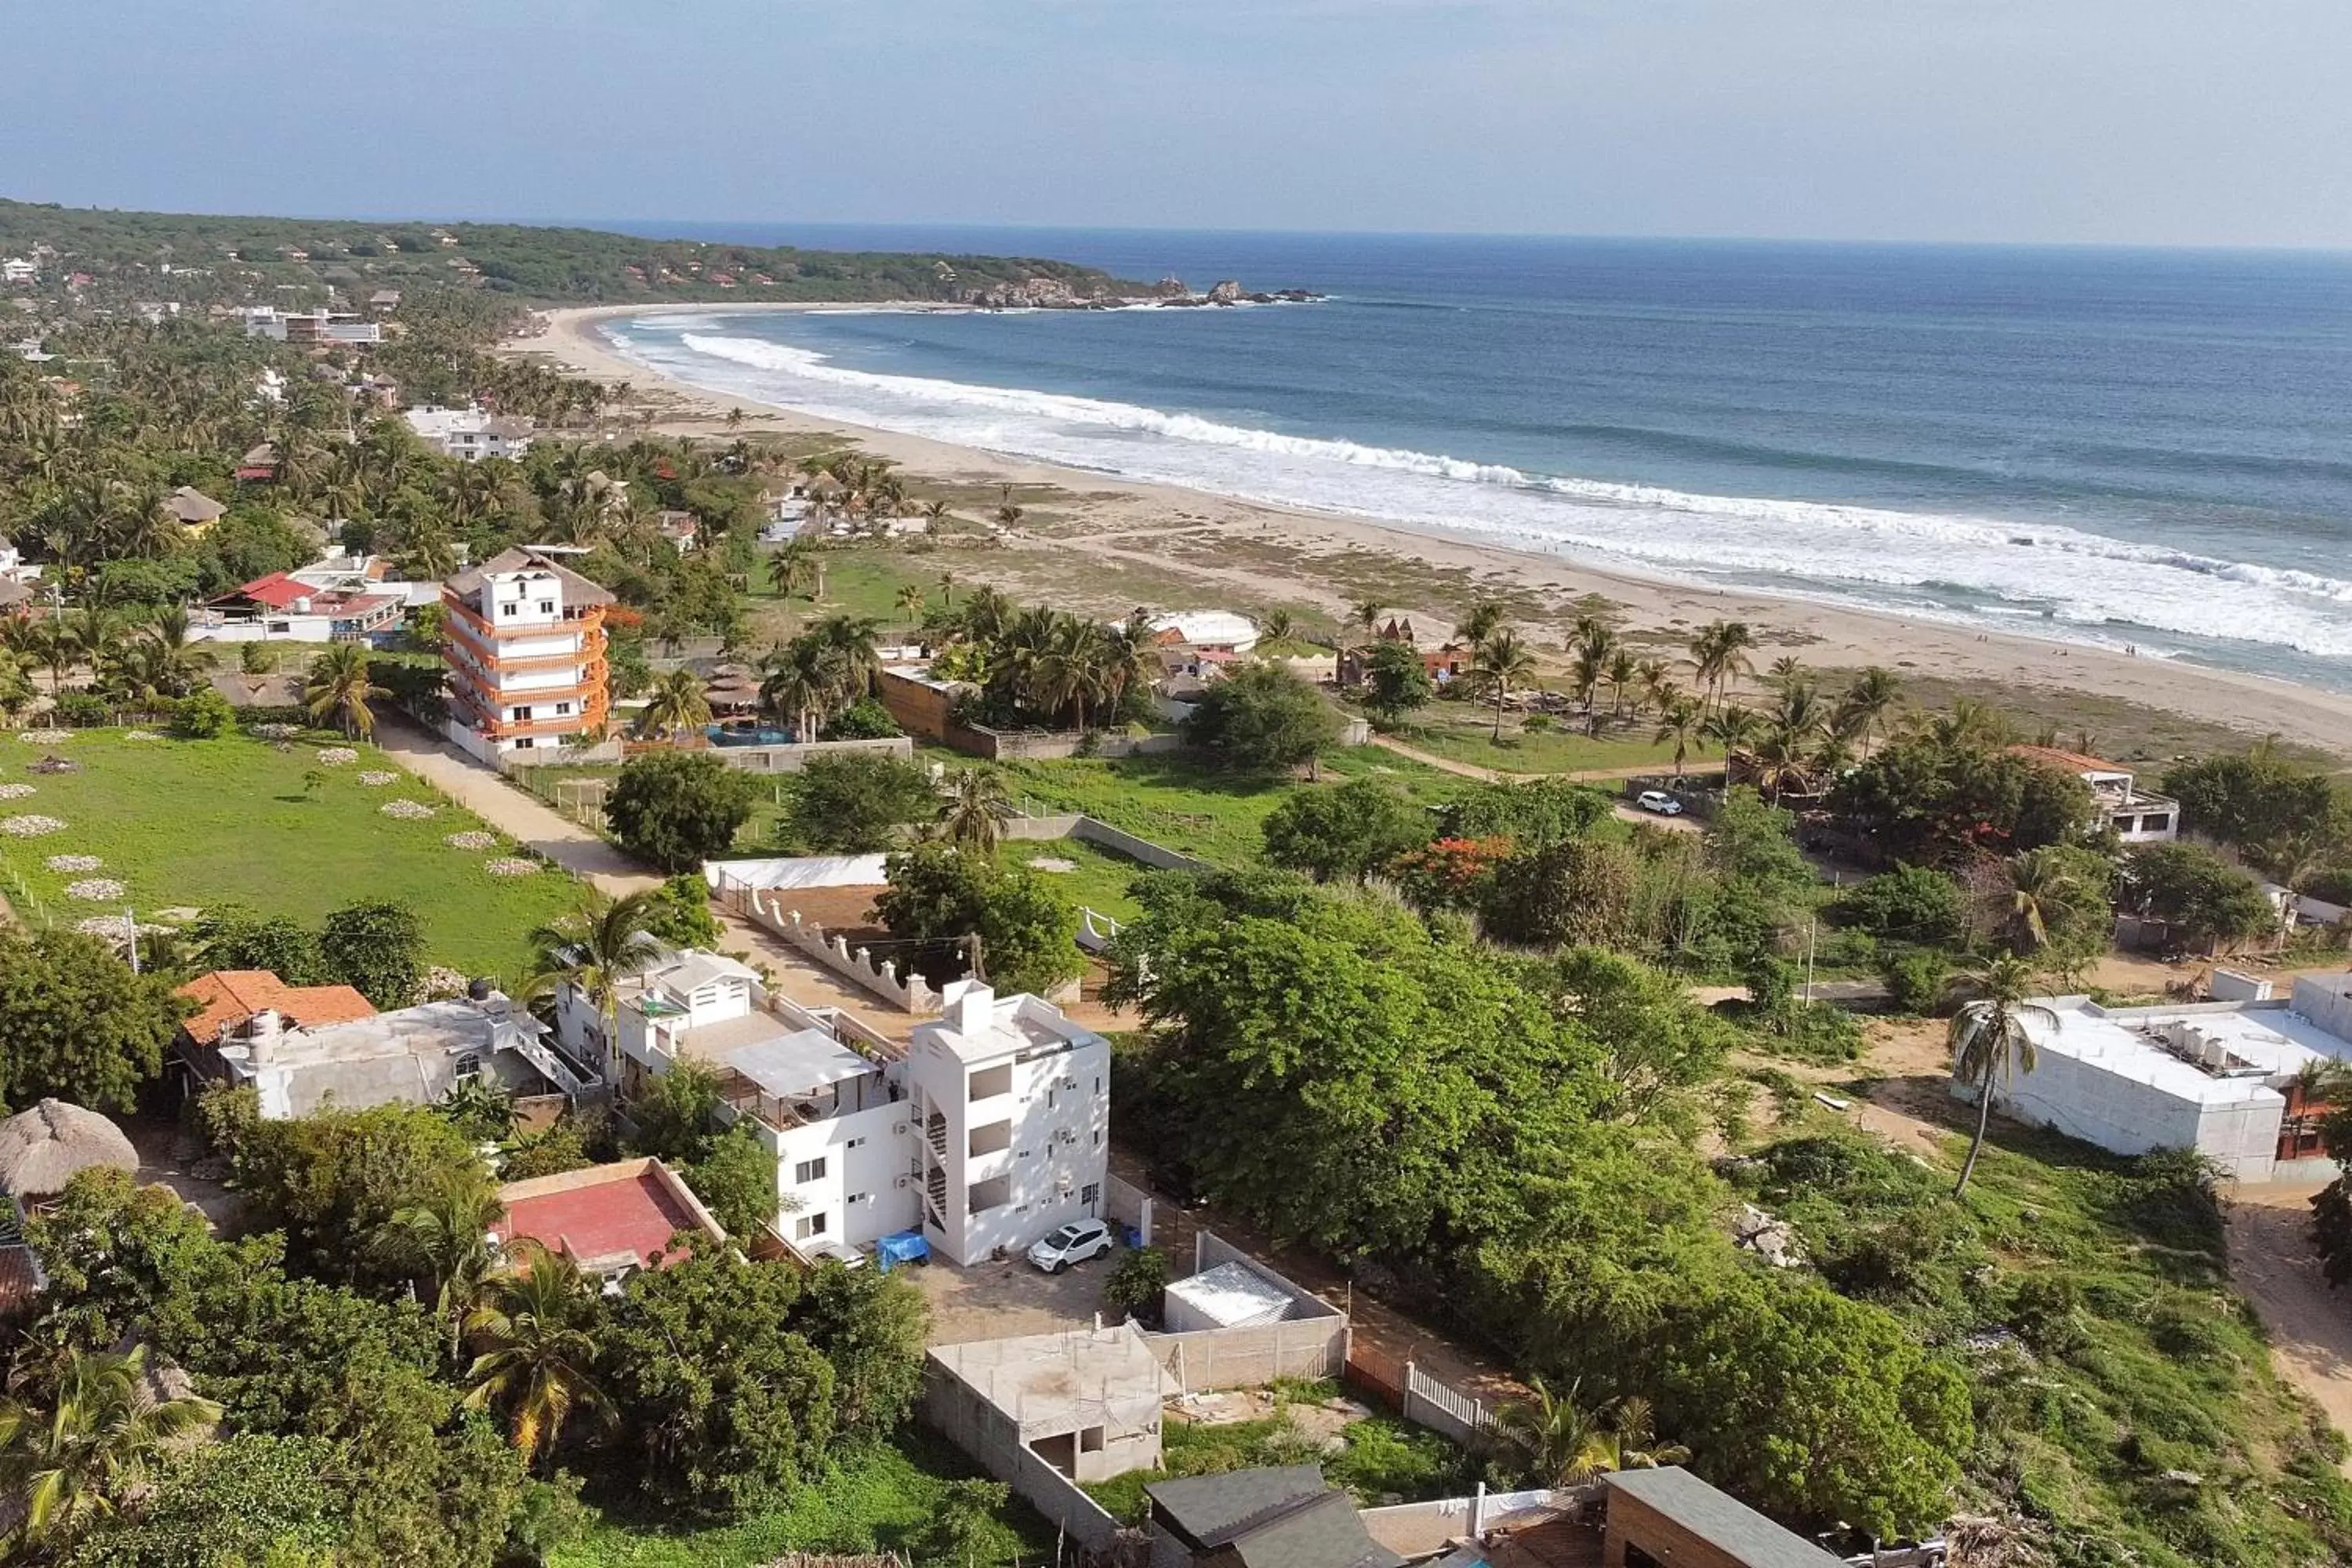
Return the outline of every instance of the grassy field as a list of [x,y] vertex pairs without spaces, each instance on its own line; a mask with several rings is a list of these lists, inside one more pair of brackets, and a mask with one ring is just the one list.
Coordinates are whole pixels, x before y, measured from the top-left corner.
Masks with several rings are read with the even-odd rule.
[[[1477,1483],[1478,1468],[1466,1453],[1434,1432],[1380,1415],[1347,1419],[1353,1407],[1336,1404],[1336,1388],[1325,1384],[1277,1387],[1275,1414],[1260,1419],[1208,1426],[1170,1417],[1162,1424],[1163,1469],[1158,1472],[1137,1471],[1083,1487],[1105,1510],[1122,1521],[1140,1521],[1147,1500],[1143,1488],[1155,1479],[1220,1473],[1258,1466],[1320,1462],[1328,1479],[1349,1491],[1360,1507],[1370,1507],[1465,1494]],[[1335,1423],[1340,1448],[1323,1452],[1324,1436]]]
[[[1653,743],[1648,721],[1640,722],[1630,731],[1591,740],[1570,723],[1528,731],[1518,720],[1507,715],[1499,744],[1495,739],[1493,712],[1470,703],[1441,702],[1423,708],[1394,733],[1402,742],[1456,761],[1508,772],[1543,773],[1673,765],[1673,745]],[[1686,754],[1685,768],[1695,770],[1719,754],[1696,745]]]
[[[321,766],[320,748],[343,743],[332,735],[315,735],[283,751],[253,737],[136,742],[122,731],[88,731],[55,746],[36,746],[0,733],[0,783],[31,784],[31,795],[0,803],[0,819],[36,814],[65,822],[64,829],[34,837],[0,837],[0,887],[28,920],[65,922],[131,906],[139,911],[235,902],[315,925],[330,910],[362,897],[385,897],[413,906],[424,921],[431,961],[470,972],[506,973],[528,957],[527,931],[573,903],[577,884],[551,867],[526,878],[492,877],[484,861],[517,853],[510,840],[471,852],[448,847],[446,836],[487,826],[379,755],[362,747],[358,762]],[[89,876],[124,882],[124,898],[100,903],[76,901],[66,894],[67,884]],[[394,798],[426,803],[436,815],[413,822],[382,815],[381,806]],[[51,751],[81,765],[77,773],[36,776],[26,765]],[[59,855],[97,855],[104,864],[94,871],[52,871],[45,861]],[[394,784],[372,788],[358,778],[368,770],[397,773]]]
[[[551,1568],[753,1568],[795,1552],[844,1554],[893,1552],[907,1561],[951,1481],[976,1474],[960,1457],[923,1434],[910,1433],[898,1443],[846,1458],[825,1479],[800,1490],[789,1502],[737,1523],[697,1528],[670,1521],[637,1518],[618,1510],[598,1512],[586,1537],[551,1554]],[[1051,1561],[1055,1541],[1049,1527],[1026,1505],[1014,1499],[1000,1509],[988,1552],[963,1568]]]
[[887,626],[908,625],[909,617],[895,602],[900,587],[911,584],[922,590],[929,604],[938,602],[941,572],[955,571],[960,584],[966,580],[956,551],[874,547],[831,548],[822,554],[825,574],[825,597],[814,605],[803,596],[785,601],[769,585],[764,557],[751,580],[745,600],[757,632],[751,643],[760,648],[817,619],[836,614],[876,619]]
[[1134,879],[1150,869],[1139,862],[1079,839],[1002,841],[997,855],[999,864],[1005,867],[1025,866],[1039,858],[1069,862],[1074,869],[1039,873],[1075,903],[1123,921],[1139,912],[1139,907],[1126,890]]
[[[1179,752],[1112,759],[1080,759],[1003,763],[1008,787],[1017,801],[1036,812],[1080,811],[1171,848],[1223,865],[1244,866],[1255,861],[1261,848],[1263,821],[1295,788],[1308,787],[1285,780],[1242,779],[1217,773]],[[1463,781],[1374,746],[1341,751],[1325,761],[1321,772],[1328,781],[1371,775],[1386,779],[1414,801],[1436,805],[1458,791]]]

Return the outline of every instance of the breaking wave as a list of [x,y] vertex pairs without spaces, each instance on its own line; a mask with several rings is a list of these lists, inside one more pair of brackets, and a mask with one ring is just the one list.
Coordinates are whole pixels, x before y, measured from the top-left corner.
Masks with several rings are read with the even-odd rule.
[[2352,579],[2231,560],[2053,524],[1769,498],[1711,495],[1538,472],[1438,453],[1274,430],[1118,401],[857,369],[803,347],[724,333],[722,322],[709,317],[636,322],[606,333],[623,354],[684,381],[857,423],[1142,479],[1485,538],[1519,547],[1590,557],[1654,575],[1754,587],[1929,615],[2000,614],[2033,618],[2051,635],[2116,643],[2152,631],[2334,657],[2352,655]]

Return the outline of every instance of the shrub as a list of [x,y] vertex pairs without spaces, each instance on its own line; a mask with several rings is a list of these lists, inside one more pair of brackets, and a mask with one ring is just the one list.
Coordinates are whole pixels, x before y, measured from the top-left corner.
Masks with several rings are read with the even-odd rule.
[[1951,963],[1942,953],[1930,950],[1916,949],[1890,956],[1881,972],[1894,1005],[1903,1012],[1924,1016],[1934,1014],[1942,1005],[1951,973]]
[[633,760],[624,767],[605,807],[608,823],[623,848],[669,873],[696,870],[706,858],[727,851],[751,812],[760,786],[750,775],[730,769],[717,758],[691,752],[664,752]]
[[1183,724],[1187,743],[1228,768],[1245,773],[1276,773],[1306,763],[1338,742],[1340,718],[1315,689],[1281,666],[1252,663],[1209,688]]
[[868,697],[860,700],[835,716],[822,730],[820,738],[826,741],[896,738],[903,732],[887,707],[876,698]]
[[1837,902],[1838,918],[1878,937],[1935,944],[1955,942],[1962,931],[1966,914],[1963,890],[1954,878],[1928,867],[1903,865],[1892,871],[1871,878],[1851,889]]
[[87,692],[76,691],[60,694],[54,702],[52,715],[58,723],[70,727],[84,728],[106,724],[112,716],[111,707],[104,700]]
[[1134,1318],[1149,1326],[1156,1326],[1161,1320],[1163,1292],[1169,1279],[1166,1255],[1154,1247],[1145,1247],[1124,1251],[1103,1289],[1103,1306],[1113,1315]]
[[195,739],[214,739],[230,731],[236,724],[236,710],[226,697],[216,689],[207,687],[177,702],[174,709],[173,722],[175,731],[184,737]]

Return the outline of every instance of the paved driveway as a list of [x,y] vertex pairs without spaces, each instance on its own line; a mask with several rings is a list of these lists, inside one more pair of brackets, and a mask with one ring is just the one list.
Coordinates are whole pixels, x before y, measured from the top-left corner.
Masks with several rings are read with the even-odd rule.
[[388,757],[528,847],[614,895],[659,885],[662,879],[633,860],[594,833],[576,824],[506,781],[498,773],[402,718],[384,714],[378,721],[373,740]]

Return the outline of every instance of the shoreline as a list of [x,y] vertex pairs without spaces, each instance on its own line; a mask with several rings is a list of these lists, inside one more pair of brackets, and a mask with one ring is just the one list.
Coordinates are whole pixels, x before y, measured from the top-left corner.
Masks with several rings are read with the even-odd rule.
[[[1083,532],[1040,534],[1023,542],[1080,552],[1108,565],[1151,563],[1257,605],[1279,601],[1343,616],[1348,600],[1309,572],[1247,559],[1246,546],[1272,546],[1340,558],[1372,552],[1409,577],[1417,566],[1517,587],[1557,602],[1595,595],[1612,601],[1642,652],[1659,651],[1712,619],[1748,620],[1758,632],[1757,668],[1785,653],[1820,668],[1883,665],[1902,675],[2074,693],[2193,716],[2257,739],[2271,732],[2352,762],[2352,697],[2271,678],[1952,622],[1850,607],[1760,589],[1701,587],[1552,554],[1457,538],[1367,518],[1238,499],[880,429],[698,387],[624,357],[593,331],[599,321],[648,315],[889,309],[964,310],[971,308],[923,302],[763,302],[553,308],[537,312],[544,331],[506,341],[501,352],[547,355],[593,379],[658,390],[677,404],[656,426],[677,433],[719,434],[730,408],[749,416],[742,428],[807,437],[835,434],[934,481],[1060,491],[1046,506],[1083,524]],[[1403,585],[1388,611],[1441,628],[1453,617],[1436,600],[1416,605]],[[1572,614],[1529,620],[1538,641],[1558,644]],[[1220,560],[1223,545],[1243,552]]]

